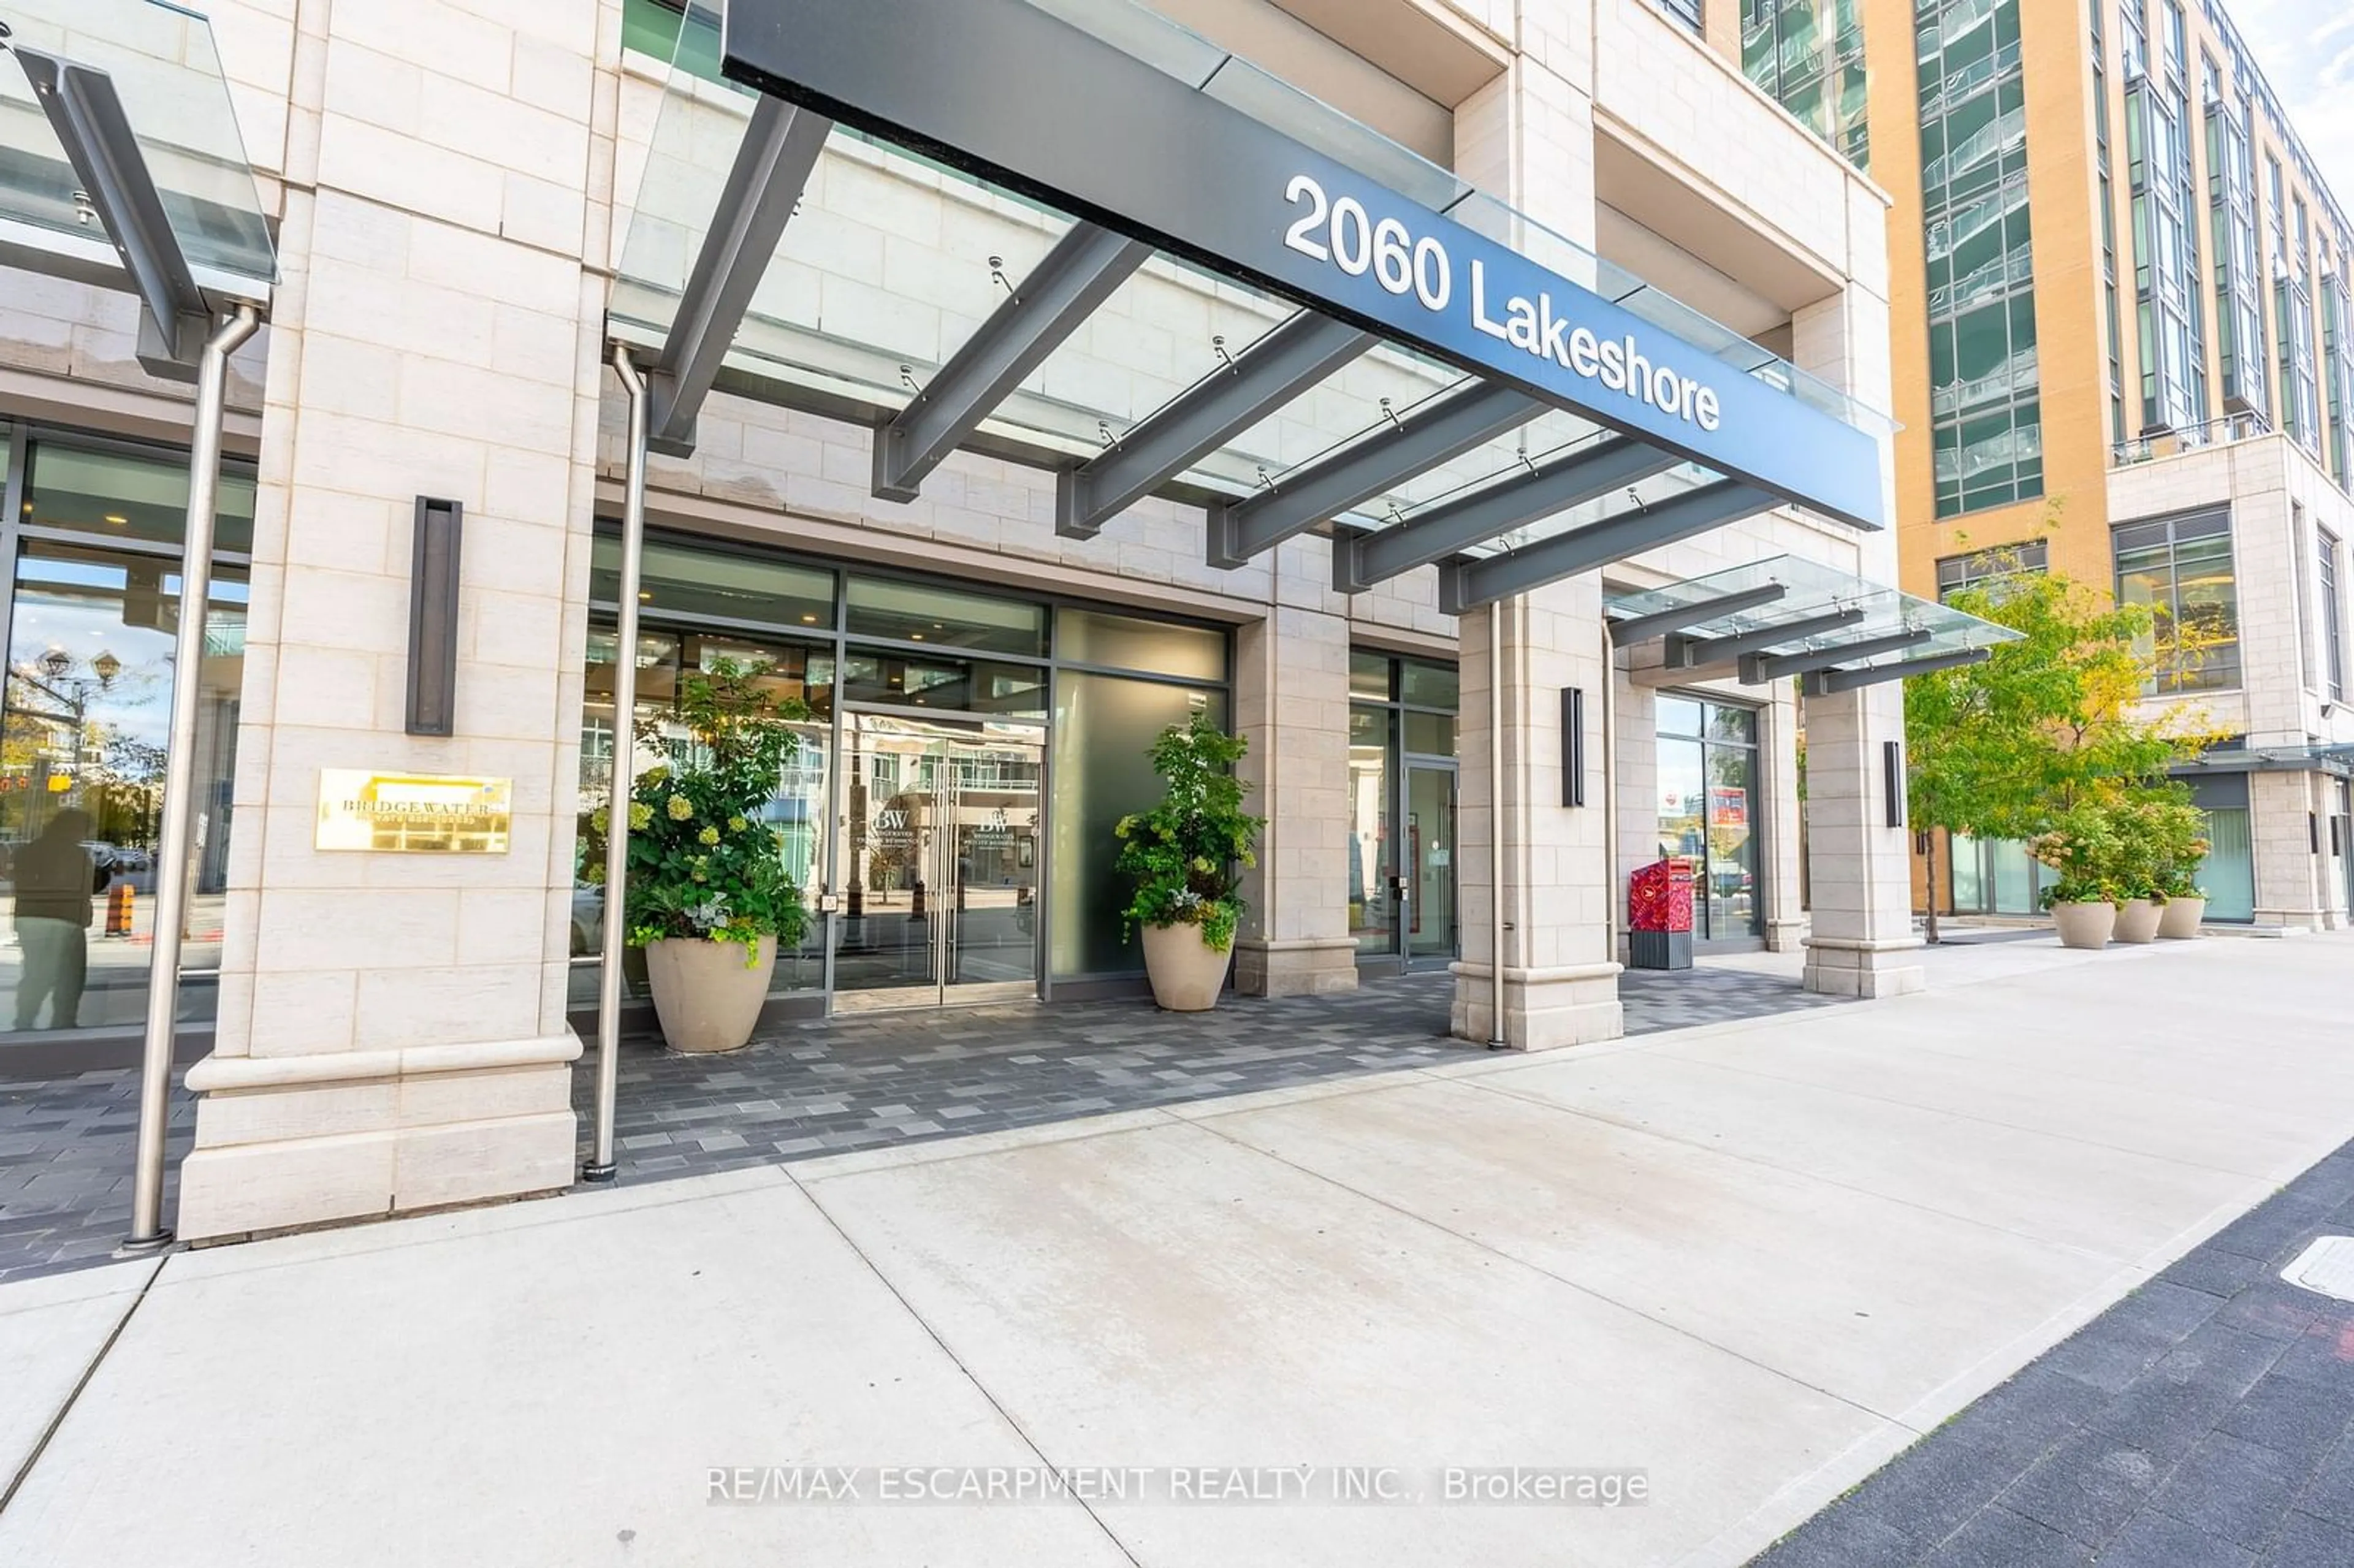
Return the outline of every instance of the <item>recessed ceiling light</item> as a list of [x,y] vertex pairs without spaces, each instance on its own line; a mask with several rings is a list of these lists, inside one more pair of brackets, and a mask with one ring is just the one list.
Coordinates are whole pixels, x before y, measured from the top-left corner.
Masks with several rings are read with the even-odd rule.
[[104,515],[104,521],[110,524],[118,525],[127,525],[128,520],[126,515],[118,514],[110,514]]
[[922,641],[925,635],[920,632],[911,633],[913,641]]
[[638,597],[642,602],[650,601],[655,597],[651,590],[642,590]]
[[817,616],[813,614],[805,614],[801,618],[803,624],[815,624],[818,620]]

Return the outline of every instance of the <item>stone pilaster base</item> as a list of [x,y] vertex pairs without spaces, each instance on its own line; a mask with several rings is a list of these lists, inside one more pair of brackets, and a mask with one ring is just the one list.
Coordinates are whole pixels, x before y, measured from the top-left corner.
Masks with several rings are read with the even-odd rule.
[[1804,918],[1769,918],[1766,923],[1766,939],[1767,950],[1776,952],[1797,951],[1803,947],[1809,923]]
[[296,1056],[205,1058],[188,1069],[187,1086],[198,1094],[196,1147],[182,1166],[175,1232],[185,1240],[217,1239],[561,1189],[574,1181],[578,1127],[570,1105],[571,1066],[582,1045],[569,1032],[546,1038]]
[[[1543,1050],[1620,1038],[1624,1033],[1624,1012],[1616,989],[1622,965],[1607,963],[1540,969],[1506,969],[1503,1040],[1511,1050]],[[1458,1038],[1487,1044],[1492,1038],[1492,989],[1487,964],[1458,961],[1450,967],[1456,981],[1449,1032]]]
[[1870,999],[1912,993],[1925,990],[1925,972],[1918,960],[1922,939],[1914,936],[1878,942],[1809,937],[1803,941],[1807,955],[1803,981],[1805,990],[1829,995]]
[[2276,927],[2285,931],[2297,932],[2325,931],[2338,928],[2335,912],[2315,908],[2259,908],[2254,911],[2253,923],[2258,927]]
[[1245,994],[1267,996],[1342,993],[1357,989],[1356,944],[1352,938],[1276,940],[1236,938],[1235,977],[1236,989]]

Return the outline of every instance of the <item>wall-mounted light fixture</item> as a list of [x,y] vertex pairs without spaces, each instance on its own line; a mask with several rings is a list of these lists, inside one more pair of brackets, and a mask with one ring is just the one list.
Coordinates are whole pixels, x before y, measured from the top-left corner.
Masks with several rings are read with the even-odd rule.
[[1563,805],[1566,808],[1580,808],[1585,804],[1585,694],[1582,688],[1565,687],[1562,691],[1563,771]]
[[1883,743],[1883,764],[1885,800],[1885,822],[1890,829],[1902,829],[1905,824],[1905,800],[1904,772],[1902,742],[1892,740]]
[[406,715],[407,734],[446,737],[453,734],[458,649],[458,615],[462,507],[459,502],[419,496],[416,502]]

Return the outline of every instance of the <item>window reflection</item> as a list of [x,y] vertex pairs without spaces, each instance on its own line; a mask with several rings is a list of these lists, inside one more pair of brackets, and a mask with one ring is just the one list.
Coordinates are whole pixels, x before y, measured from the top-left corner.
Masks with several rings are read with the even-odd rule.
[[[180,588],[176,564],[164,556],[28,538],[18,559],[0,736],[0,868],[10,919],[0,948],[0,1021],[16,1031],[136,1025],[144,1016]],[[200,669],[191,895],[183,971],[218,968],[238,708],[242,673],[246,588],[241,567],[217,568]],[[183,987],[185,1016],[210,1016],[211,989]]]

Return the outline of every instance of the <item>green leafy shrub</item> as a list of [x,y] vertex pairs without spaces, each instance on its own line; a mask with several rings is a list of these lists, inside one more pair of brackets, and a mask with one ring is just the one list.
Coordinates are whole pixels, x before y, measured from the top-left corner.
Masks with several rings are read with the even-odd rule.
[[2053,883],[2041,893],[2041,903],[2047,909],[2058,903],[2115,903],[2119,897],[2119,865],[2121,844],[2112,808],[2105,804],[2082,803],[2058,815],[2050,829],[2028,841],[2029,855],[2058,874]]
[[[784,866],[780,836],[762,815],[800,742],[790,725],[809,715],[804,703],[775,696],[759,683],[767,667],[720,661],[684,678],[674,717],[688,734],[678,761],[640,774],[631,793],[624,929],[633,948],[669,938],[734,941],[745,947],[747,968],[755,963],[758,939],[772,935],[784,948],[800,942],[806,918],[801,890]],[[580,837],[585,881],[602,882],[609,811],[601,806],[583,816]],[[640,720],[637,732],[641,741],[663,742],[661,720]]]
[[1188,725],[1164,729],[1149,750],[1153,768],[1165,785],[1161,805],[1123,818],[1114,827],[1121,844],[1116,869],[1134,881],[1135,892],[1124,913],[1124,928],[1131,934],[1137,926],[1195,925],[1214,951],[1230,948],[1245,908],[1237,891],[1239,871],[1256,865],[1255,846],[1265,821],[1241,810],[1247,785],[1233,775],[1233,767],[1247,751],[1246,740],[1223,733],[1204,713],[1195,713]]

